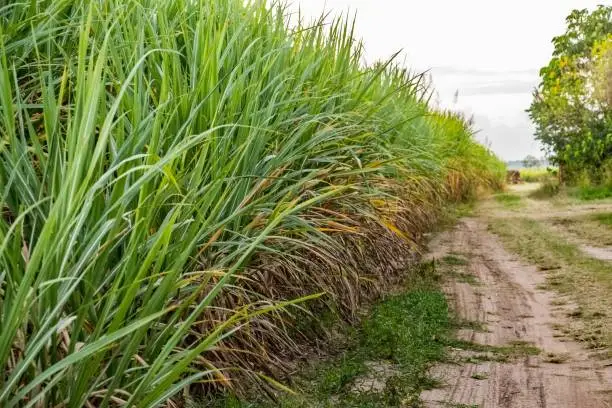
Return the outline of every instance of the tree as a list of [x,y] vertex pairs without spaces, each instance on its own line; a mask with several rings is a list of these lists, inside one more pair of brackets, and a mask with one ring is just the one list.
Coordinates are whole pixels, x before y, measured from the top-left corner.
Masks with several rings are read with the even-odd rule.
[[612,109],[612,34],[610,34],[603,40],[597,42],[593,48],[593,70],[591,80],[594,92],[596,103],[600,104],[604,110],[608,110]]
[[524,167],[529,168],[538,166],[539,162],[539,161],[535,156],[531,155],[527,155],[523,160],[522,162]]
[[541,83],[535,91],[533,101],[528,111],[530,116],[536,127],[535,136],[544,146],[553,162],[564,167],[569,171],[583,169],[596,173],[604,161],[612,156],[612,115],[607,90],[612,82],[610,75],[610,63],[612,35],[612,6],[600,6],[592,12],[585,10],[574,10],[567,18],[567,32],[553,39],[554,48],[553,57],[547,66],[540,70]]

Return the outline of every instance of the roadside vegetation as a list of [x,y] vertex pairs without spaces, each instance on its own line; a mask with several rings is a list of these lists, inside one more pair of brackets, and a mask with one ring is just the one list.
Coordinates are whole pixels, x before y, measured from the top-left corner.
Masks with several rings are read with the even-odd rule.
[[612,212],[608,213],[605,213],[595,214],[590,217],[590,219],[599,223],[604,226],[606,226],[608,230],[612,231]]
[[[292,379],[292,392],[277,392],[274,402],[265,397],[241,399],[231,396],[222,399],[195,401],[189,406],[196,408],[211,406],[222,408],[270,408],[274,407],[301,408],[327,407],[350,408],[421,407],[423,403],[420,397],[423,391],[446,386],[429,371],[436,363],[454,364],[492,362],[512,362],[525,357],[541,354],[541,350],[530,343],[518,341],[501,346],[491,346],[458,339],[455,332],[460,329],[487,331],[486,327],[477,322],[460,320],[450,307],[441,286],[449,280],[459,280],[476,286],[480,284],[472,274],[462,272],[468,263],[466,256],[448,255],[444,259],[424,262],[410,269],[406,281],[396,287],[394,292],[368,309],[358,326],[337,325],[332,321],[327,329],[335,332],[335,341],[330,344],[325,355],[308,359],[301,364]],[[486,373],[478,373],[478,379],[486,379]]]
[[591,11],[587,9],[573,11],[566,19],[567,31],[553,39],[554,49],[552,59],[540,72],[541,82],[534,95],[529,114],[536,127],[536,137],[546,149],[552,164],[559,166],[559,174],[562,183],[581,186],[580,197],[584,199],[601,198],[612,193],[612,124],[612,6],[602,5]]
[[[278,396],[278,402],[273,402],[260,398],[258,402],[245,402],[231,397],[217,404],[225,408],[268,407],[356,407],[388,407],[417,406],[422,390],[437,386],[436,381],[428,376],[427,371],[432,364],[447,359],[447,347],[452,341],[452,322],[446,299],[439,287],[441,276],[437,273],[435,263],[424,263],[410,270],[410,279],[399,287],[397,293],[374,305],[357,327],[344,326],[334,328],[340,332],[337,336],[338,343],[329,347],[337,353],[328,355],[326,359],[315,359],[301,369],[301,374],[295,377],[293,387],[296,391],[295,395],[284,393]],[[194,406],[208,406],[203,403]]]
[[500,193],[493,196],[496,201],[504,206],[508,208],[515,208],[521,206],[521,197],[515,194],[507,193]]
[[612,187],[605,185],[593,185],[571,186],[561,185],[557,179],[548,179],[543,181],[538,188],[530,193],[530,198],[541,199],[547,199],[556,197],[574,199],[580,201],[594,201],[612,198]]
[[574,189],[570,190],[571,195],[580,199],[584,201],[590,201],[603,199],[612,197],[612,185],[598,185],[594,186],[588,185],[583,185],[585,186],[580,186]]
[[[432,92],[424,78],[390,61],[363,67],[363,46],[353,37],[353,21],[340,19],[288,24],[285,8],[264,1],[194,0],[40,0],[29,2],[0,2],[0,347],[0,407],[54,407],[175,406],[220,392],[244,395],[257,386],[262,394],[281,391],[292,360],[325,334],[317,325],[320,315],[358,322],[358,311],[403,279],[424,233],[432,229],[445,206],[476,197],[480,191],[501,188],[506,167],[473,137],[468,123],[455,113],[435,111],[427,104]],[[399,342],[445,331],[444,300],[438,293],[415,288],[374,310],[386,319],[399,307],[415,310]],[[415,375],[429,355],[422,356],[403,343],[392,349],[373,343],[370,355],[394,359]],[[429,341],[414,343],[437,356],[440,349]],[[373,320],[364,322],[363,330],[389,330]]]

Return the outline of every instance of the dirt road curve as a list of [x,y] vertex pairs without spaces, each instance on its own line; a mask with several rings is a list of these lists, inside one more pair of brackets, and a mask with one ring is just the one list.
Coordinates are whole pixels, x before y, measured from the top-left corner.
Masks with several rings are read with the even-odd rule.
[[555,307],[551,293],[540,288],[545,279],[543,273],[506,252],[496,237],[487,231],[483,220],[471,218],[460,222],[456,228],[437,237],[430,247],[432,258],[441,259],[450,254],[462,254],[468,263],[464,268],[470,279],[455,279],[445,288],[457,314],[466,321],[476,322],[474,330],[461,329],[459,336],[464,340],[490,346],[525,345],[531,343],[542,351],[539,355],[522,356],[503,361],[486,361],[470,358],[472,351],[456,350],[458,364],[446,364],[436,367],[432,374],[445,384],[443,388],[427,391],[422,396],[426,407],[537,408],[595,408],[612,407],[612,362],[599,359],[577,344],[562,336],[553,328],[555,324],[562,323],[571,306]]

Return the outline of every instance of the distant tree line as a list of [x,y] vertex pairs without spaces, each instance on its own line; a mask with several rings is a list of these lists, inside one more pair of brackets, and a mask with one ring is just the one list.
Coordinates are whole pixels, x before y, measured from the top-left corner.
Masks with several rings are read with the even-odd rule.
[[536,127],[536,138],[543,144],[552,163],[558,165],[568,180],[584,176],[597,183],[612,180],[612,6],[601,5],[591,12],[587,10],[574,10],[567,18],[567,29],[565,33],[553,39],[554,49],[553,56],[548,65],[542,68],[540,72],[541,81],[533,96],[533,100],[528,112]]
[[523,159],[522,163],[525,168],[529,168],[536,167],[540,164],[540,160],[534,156],[532,155],[528,155]]

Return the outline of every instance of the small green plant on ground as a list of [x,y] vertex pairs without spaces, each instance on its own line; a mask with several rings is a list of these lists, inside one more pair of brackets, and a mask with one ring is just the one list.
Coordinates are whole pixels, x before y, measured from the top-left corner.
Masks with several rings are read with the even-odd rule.
[[467,362],[497,361],[504,362],[512,361],[516,359],[528,356],[539,355],[542,351],[532,343],[520,341],[514,341],[502,346],[497,346],[485,345],[457,339],[451,341],[450,346],[456,349],[464,350],[479,353],[469,357]]
[[478,321],[462,319],[457,317],[454,322],[454,327],[461,329],[467,329],[472,330],[476,332],[488,332],[489,330],[486,323]]
[[442,258],[442,262],[448,265],[459,266],[463,266],[468,265],[469,261],[462,256],[454,255],[447,255]]
[[606,226],[611,227],[612,227],[612,213],[601,213],[599,214],[595,214],[591,216],[591,219],[596,221]]
[[521,201],[521,197],[515,194],[507,193],[500,193],[502,194],[498,194],[494,195],[495,200],[500,203],[509,208],[514,208],[518,207],[522,204]]
[[457,253],[451,253],[441,258],[440,262],[437,266],[443,272],[444,276],[453,276],[458,282],[467,283],[476,286],[482,284],[478,278],[478,277],[468,271],[467,268],[462,268],[469,265],[469,256]]
[[465,283],[466,283],[473,286],[481,286],[482,282],[474,275],[470,273],[465,273],[455,272],[451,274],[453,275],[458,282]]

